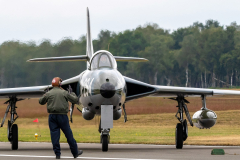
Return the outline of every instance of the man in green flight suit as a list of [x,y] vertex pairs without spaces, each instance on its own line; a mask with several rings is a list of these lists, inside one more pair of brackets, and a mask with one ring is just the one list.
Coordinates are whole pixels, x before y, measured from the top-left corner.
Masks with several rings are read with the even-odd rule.
[[56,77],[52,80],[52,84],[53,88],[43,96],[43,97],[39,99],[39,103],[44,106],[47,102],[47,110],[49,114],[49,126],[51,135],[51,139],[53,147],[56,157],[56,159],[60,159],[61,151],[59,142],[60,136],[60,129],[62,130],[65,135],[66,138],[71,150],[71,152],[74,158],[76,158],[83,153],[83,151],[78,149],[77,143],[73,137],[72,131],[69,124],[69,120],[67,114],[69,110],[69,106],[68,101],[75,104],[78,102],[78,98],[75,93],[72,92],[71,88],[69,88],[69,92],[68,92],[61,88],[61,85],[62,79],[58,77]]

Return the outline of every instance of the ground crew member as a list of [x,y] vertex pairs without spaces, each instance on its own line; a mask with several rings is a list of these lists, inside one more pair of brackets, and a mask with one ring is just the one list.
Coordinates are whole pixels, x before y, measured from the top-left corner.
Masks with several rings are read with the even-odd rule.
[[78,147],[76,142],[74,138],[73,137],[72,131],[69,124],[69,120],[67,114],[69,110],[69,106],[68,101],[69,101],[76,104],[78,101],[78,97],[73,93],[71,88],[69,86],[69,92],[61,88],[61,85],[62,79],[58,77],[55,77],[52,81],[52,86],[54,87],[41,98],[39,99],[39,103],[44,106],[47,102],[47,110],[49,114],[49,126],[51,135],[51,139],[53,147],[56,157],[56,159],[60,159],[61,152],[60,147],[59,141],[60,137],[60,129],[62,130],[65,135],[66,138],[71,150],[71,152],[74,158],[75,158],[82,154],[83,152],[82,150],[78,150]]

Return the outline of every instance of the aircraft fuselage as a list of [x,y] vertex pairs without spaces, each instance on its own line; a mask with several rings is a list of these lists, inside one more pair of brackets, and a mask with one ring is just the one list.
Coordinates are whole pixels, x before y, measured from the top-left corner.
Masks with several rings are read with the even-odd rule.
[[110,59],[111,54],[101,52],[98,54],[102,54],[97,58],[96,62],[98,62],[100,66],[101,64],[100,60],[104,61],[104,59],[101,59],[102,55],[106,57],[102,58],[109,58],[110,66],[109,68],[105,63],[106,66],[96,67],[97,68],[91,67],[92,69],[85,71],[80,78],[80,97],[79,101],[82,106],[82,110],[83,116],[86,120],[90,120],[94,118],[95,115],[101,115],[101,105],[113,105],[113,119],[116,120],[120,118],[122,113],[121,107],[125,101],[126,97],[126,85],[125,81],[123,77],[119,71],[113,67],[111,67],[113,62],[110,61],[115,60],[114,58]]

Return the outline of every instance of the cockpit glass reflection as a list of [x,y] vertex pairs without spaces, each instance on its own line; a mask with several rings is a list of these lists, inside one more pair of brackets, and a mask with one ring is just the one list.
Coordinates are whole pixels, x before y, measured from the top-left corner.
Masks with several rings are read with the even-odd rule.
[[117,68],[117,64],[115,58],[112,56],[110,56],[110,57],[112,64],[112,68],[116,69]]
[[111,63],[108,56],[106,54],[102,54],[99,61],[99,67],[111,67]]
[[99,54],[95,56],[94,57],[91,64],[91,69],[97,69],[98,67]]
[[104,53],[100,53],[96,55],[95,55],[91,61],[91,70],[94,70],[95,69],[107,67],[108,68],[117,69],[117,64],[115,59],[111,54],[103,52]]

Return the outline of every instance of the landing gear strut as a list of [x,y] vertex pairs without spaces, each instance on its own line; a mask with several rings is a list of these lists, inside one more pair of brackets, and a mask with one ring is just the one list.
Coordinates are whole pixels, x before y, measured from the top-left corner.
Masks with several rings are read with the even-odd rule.
[[74,105],[76,105],[72,103],[70,110],[70,122],[73,123],[72,114],[73,116]]
[[124,122],[125,124],[128,120],[127,119],[127,115],[125,107],[125,104],[123,104],[124,117]]
[[108,151],[108,146],[110,139],[110,129],[103,129],[101,126],[101,118],[100,120],[98,132],[99,130],[99,133],[101,133],[100,137],[100,141],[102,144],[102,151],[104,152]]
[[16,96],[11,96],[9,100],[4,103],[5,104],[10,104],[7,107],[3,120],[1,124],[1,127],[3,127],[5,120],[10,109],[10,111],[11,117],[9,121],[8,119],[8,140],[11,142],[12,146],[12,150],[17,150],[18,148],[18,128],[17,124],[14,124],[14,123],[18,117],[16,110],[17,106],[16,108],[16,102],[19,101],[24,100],[22,99],[17,99]]
[[[183,119],[183,111],[184,109],[187,118],[191,126],[193,126],[193,125],[188,109],[186,104],[184,103],[189,103],[184,97],[183,95],[178,95],[178,97],[176,98],[169,98],[178,102],[178,110],[175,116],[179,121],[180,123],[179,122],[176,126],[175,136],[175,140],[176,148],[178,149],[182,149],[183,145],[183,141],[185,141],[187,139],[188,135],[188,131],[187,120],[185,119]],[[178,116],[179,113],[179,118]]]
[[99,130],[99,133],[101,133],[100,137],[100,141],[102,144],[102,151],[104,152],[108,151],[108,146],[110,139],[110,129],[103,129],[101,126],[101,118],[100,120],[98,132]]

